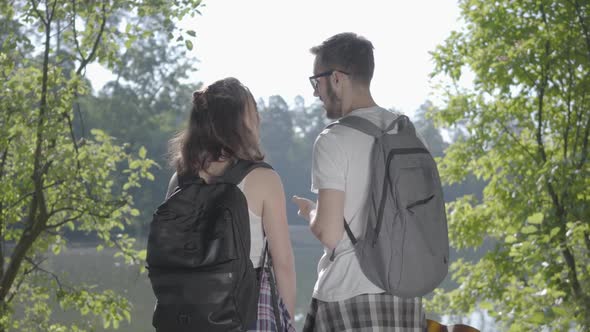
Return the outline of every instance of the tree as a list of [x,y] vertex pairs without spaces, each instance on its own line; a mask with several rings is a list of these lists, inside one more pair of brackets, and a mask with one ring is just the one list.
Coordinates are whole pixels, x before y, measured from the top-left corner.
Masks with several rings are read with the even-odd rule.
[[[145,147],[149,154],[160,167],[153,170],[153,178],[141,181],[141,187],[132,191],[139,214],[134,233],[139,236],[146,229],[155,207],[162,202],[171,172],[166,160],[168,140],[184,125],[191,107],[192,94],[200,85],[189,81],[196,70],[194,66],[197,60],[187,54],[185,47],[169,39],[167,31],[154,31],[153,35],[136,41],[132,48],[120,50],[119,58],[124,59],[113,68],[114,79],[109,82],[95,95],[88,95],[81,103],[81,121],[78,129],[82,132],[87,128],[102,128],[110,135],[122,141],[130,144],[132,148]],[[163,17],[149,17],[137,23],[146,28],[156,25],[161,25]]]
[[417,130],[426,142],[430,151],[434,157],[438,157],[442,156],[448,144],[444,141],[439,129],[437,129],[433,120],[432,119],[433,114],[435,114],[437,110],[435,106],[429,101],[427,101],[416,110],[414,124]]
[[[452,246],[459,249],[479,247],[487,236],[497,245],[476,263],[459,260],[452,265],[453,278],[462,286],[445,294],[439,290],[430,306],[431,310],[452,314],[464,314],[480,307],[512,331],[537,330],[541,327],[564,331],[575,325],[582,330],[590,330],[590,169],[588,161],[590,119],[590,2],[577,0],[494,1],[461,0],[460,5],[465,28],[454,32],[432,53],[437,67],[433,74],[450,78],[453,83],[445,89],[447,104],[437,115],[437,120],[448,128],[460,122],[465,126],[464,136],[449,147],[440,165],[441,175],[447,183],[459,182],[471,173],[487,183],[481,201],[467,194],[448,205],[449,227]],[[471,89],[459,87],[458,82],[465,69],[469,69],[477,76]]]
[[[101,242],[97,248],[116,247],[127,264],[138,264],[146,253],[138,252],[134,246],[134,239],[125,234],[124,229],[139,212],[133,208],[132,188],[137,187],[141,179],[149,177],[153,161],[147,158],[145,149],[131,150],[100,130],[93,130],[91,137],[78,137],[74,131],[74,111],[78,98],[88,93],[88,83],[83,77],[87,64],[97,61],[111,68],[119,61],[116,50],[124,46],[130,49],[137,38],[152,35],[152,29],[170,30],[174,22],[195,11],[200,0],[176,0],[174,5],[155,1],[29,1],[3,2],[0,6],[2,24],[19,30],[1,32],[0,67],[1,84],[0,93],[0,243],[0,331],[15,329],[21,331],[84,331],[98,324],[116,328],[122,319],[130,320],[128,301],[115,292],[86,285],[71,284],[49,269],[45,261],[50,254],[58,254],[67,244],[63,234],[66,229],[96,233]],[[57,301],[61,307],[78,311],[82,315],[76,322],[66,325],[51,320],[50,301]],[[128,19],[126,27],[113,18],[120,12],[135,12],[135,21],[155,15],[166,18],[161,25],[145,29]],[[16,317],[14,310],[18,306],[26,308],[22,317]]]

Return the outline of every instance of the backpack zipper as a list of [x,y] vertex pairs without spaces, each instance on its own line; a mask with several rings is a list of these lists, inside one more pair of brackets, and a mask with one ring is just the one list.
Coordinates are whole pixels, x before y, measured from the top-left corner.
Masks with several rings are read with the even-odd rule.
[[[383,215],[388,187],[388,183],[393,189],[393,184],[389,170],[392,160],[395,155],[414,154],[430,154],[426,148],[419,148],[405,148],[393,149],[389,151],[386,162],[385,167],[386,177],[386,181],[383,181],[383,187],[381,195],[377,217],[377,223],[374,230],[374,236],[372,246],[375,246],[379,235],[382,223]],[[399,212],[399,206],[396,193],[394,198],[396,207]]]

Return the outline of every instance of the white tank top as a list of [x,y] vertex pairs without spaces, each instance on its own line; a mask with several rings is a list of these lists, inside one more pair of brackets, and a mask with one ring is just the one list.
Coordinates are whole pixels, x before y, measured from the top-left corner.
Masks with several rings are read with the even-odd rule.
[[[253,264],[254,268],[260,267],[261,263],[261,259],[264,243],[263,229],[262,222],[262,218],[254,213],[248,208],[249,213],[250,227],[251,242],[250,247],[250,259]],[[244,181],[243,181],[237,185],[243,192]]]

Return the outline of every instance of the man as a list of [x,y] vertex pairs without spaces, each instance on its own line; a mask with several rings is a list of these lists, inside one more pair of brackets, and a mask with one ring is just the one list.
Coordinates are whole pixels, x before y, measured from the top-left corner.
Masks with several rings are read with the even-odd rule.
[[[303,332],[316,331],[424,331],[426,325],[421,298],[404,299],[388,294],[368,280],[362,271],[350,240],[344,230],[343,220],[347,221],[355,237],[362,236],[368,212],[364,205],[369,193],[370,153],[374,138],[351,128],[337,125],[325,129],[316,139],[313,151],[312,174],[312,191],[318,194],[317,205],[309,199],[294,196],[293,201],[299,207],[299,215],[309,221],[311,231],[324,246],[325,251],[318,264],[318,278],[314,288],[312,302],[305,323]],[[374,70],[373,46],[370,41],[353,33],[340,33],[309,50],[315,55],[314,74],[310,79],[315,95],[322,101],[328,118],[335,119],[351,115],[365,118],[384,129],[399,115],[379,107],[371,96],[370,85]]]

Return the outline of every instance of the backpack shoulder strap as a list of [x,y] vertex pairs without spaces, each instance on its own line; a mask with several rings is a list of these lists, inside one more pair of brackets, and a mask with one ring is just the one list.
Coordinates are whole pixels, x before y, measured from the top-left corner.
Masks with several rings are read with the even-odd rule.
[[381,136],[384,132],[376,125],[371,122],[371,121],[361,117],[355,116],[346,116],[334,122],[327,126],[326,129],[336,125],[341,125],[355,129],[360,131],[370,136],[377,137]]
[[405,115],[401,115],[394,119],[384,132],[386,133],[394,129],[396,125],[398,130],[397,133],[403,135],[416,135],[415,127],[408,117]]
[[256,168],[263,167],[263,168],[274,169],[270,165],[264,162],[249,161],[240,159],[233,165],[219,178],[218,182],[231,183],[236,185],[240,183],[247,174],[251,171]]
[[184,186],[195,183],[199,184],[203,184],[204,180],[197,175],[189,174],[179,175],[179,174],[175,172],[171,180],[170,181],[169,187],[173,185],[174,183],[178,186]]

